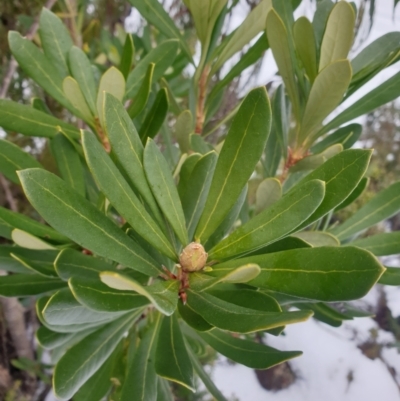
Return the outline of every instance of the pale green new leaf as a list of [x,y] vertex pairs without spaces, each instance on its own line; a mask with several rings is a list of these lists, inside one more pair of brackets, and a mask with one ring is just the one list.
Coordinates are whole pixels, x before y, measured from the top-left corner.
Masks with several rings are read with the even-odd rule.
[[11,233],[11,237],[15,244],[23,248],[35,250],[54,250],[55,248],[54,246],[48,243],[25,231],[18,229],[14,229]]
[[297,237],[311,245],[312,247],[331,246],[340,246],[340,241],[333,235],[329,233],[321,231],[304,231],[292,234],[293,237]]
[[184,110],[177,118],[175,126],[175,136],[179,146],[182,153],[187,153],[190,149],[190,141],[189,137],[193,130],[193,118],[190,110]]
[[63,90],[66,97],[71,103],[80,113],[85,121],[90,124],[94,124],[92,113],[87,104],[84,96],[78,83],[73,77],[67,76],[63,82]]
[[255,207],[255,213],[258,214],[264,210],[271,206],[275,203],[281,198],[282,194],[282,189],[281,184],[279,180],[275,178],[266,178],[261,182],[257,188],[256,192]]

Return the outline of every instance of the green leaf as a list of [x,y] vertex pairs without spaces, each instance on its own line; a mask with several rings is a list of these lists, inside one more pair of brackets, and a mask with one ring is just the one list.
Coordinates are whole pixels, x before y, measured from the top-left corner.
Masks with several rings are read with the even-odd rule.
[[68,350],[55,367],[53,381],[54,390],[57,397],[62,400],[69,400],[77,391],[103,364],[115,349],[121,339],[132,324],[140,315],[143,311],[137,311],[129,317],[124,316],[94,332]]
[[43,276],[47,277],[58,278],[57,274],[54,268],[54,262],[57,256],[58,251],[46,250],[39,250],[21,249],[15,248],[9,255],[18,261],[28,269]]
[[205,206],[195,233],[195,238],[204,243],[218,227],[232,208],[246,184],[260,158],[267,141],[271,125],[271,109],[265,88],[258,88],[253,90],[247,95],[235,117],[220,153]]
[[108,314],[104,312],[96,312],[81,305],[74,297],[69,288],[65,288],[57,292],[51,297],[42,311],[43,317],[49,325],[59,325],[63,326],[67,325],[99,323],[100,322],[106,322],[118,317],[122,314]]
[[20,148],[16,145],[3,139],[0,139],[0,172],[11,181],[15,183],[15,184],[19,184],[19,180],[16,172],[19,170],[22,170],[26,168],[39,167],[43,166],[33,157],[29,153],[25,152]]
[[182,385],[194,392],[195,390],[193,380],[193,369],[177,319],[176,314],[172,315],[174,316],[164,318],[161,324],[155,358],[155,368],[158,375],[164,378]]
[[18,173],[26,195],[32,204],[45,220],[60,232],[84,247],[101,256],[111,259],[148,275],[156,275],[160,272],[157,264],[132,240],[88,201],[70,189],[68,185],[60,179],[52,174],[40,169],[29,169]]
[[159,328],[162,317],[158,315],[154,324],[149,327],[141,340],[134,357],[129,365],[123,386],[122,387],[120,400],[123,401],[156,401],[157,397],[157,376],[154,365],[154,358]]
[[354,37],[355,15],[354,11],[350,3],[344,1],[342,2],[338,2],[332,9],[329,15],[326,26],[321,46],[319,69],[320,71],[330,64],[338,60],[346,59],[353,43]]
[[339,312],[335,309],[327,304],[321,303],[300,303],[296,305],[299,309],[308,309],[313,311],[314,313],[313,317],[317,320],[321,321],[334,327],[341,327],[343,320],[351,320],[353,319],[348,317],[344,314]]
[[75,334],[71,333],[57,333],[50,330],[46,326],[41,326],[36,332],[36,338],[39,344],[43,347],[50,350],[60,346],[66,343]]
[[351,148],[361,135],[362,131],[362,126],[359,124],[350,124],[346,126],[339,129],[311,147],[311,152],[315,154],[323,151],[329,147],[335,144],[342,144],[344,149],[348,149]]
[[130,291],[126,291],[114,290],[100,281],[99,277],[93,278],[72,277],[69,281],[69,286],[75,297],[80,303],[90,309],[97,311],[112,312],[127,311],[139,308],[149,304],[149,300],[145,297],[137,293]]
[[68,55],[69,67],[71,71],[72,76],[77,82],[82,91],[88,105],[93,115],[97,115],[96,99],[97,93],[97,84],[96,84],[91,64],[87,56],[79,47],[73,46],[70,50]]
[[158,377],[157,399],[157,401],[174,401],[174,399],[169,385],[167,380],[163,379],[160,377]]
[[182,319],[191,327],[198,331],[207,331],[213,328],[213,326],[211,325],[206,321],[187,304],[184,305],[182,302],[178,302],[178,307],[179,313]]
[[[162,77],[164,73],[171,65],[175,59],[178,51],[179,45],[177,40],[166,40],[153,49],[143,58],[140,61],[130,73],[127,78],[126,91],[126,98],[133,98],[138,92],[141,84],[146,75],[148,68],[151,63],[155,64],[153,75],[152,82],[156,82]],[[129,0],[133,2],[137,0]]]
[[351,70],[351,66],[348,60],[340,60],[331,63],[319,73],[314,82],[309,95],[305,110],[299,135],[299,145],[307,140],[310,143],[314,142],[317,137],[314,132],[320,128],[323,121],[340,103],[350,83],[352,74]]
[[85,98],[77,81],[73,77],[67,76],[63,81],[63,91],[66,97],[77,110],[79,110],[80,114],[86,122],[93,125],[94,123],[92,113],[87,104]]
[[214,148],[208,144],[206,142],[199,134],[193,133],[194,134],[190,134],[189,139],[190,147],[192,151],[202,154],[205,154]]
[[59,133],[51,140],[51,150],[56,161],[58,169],[62,177],[70,186],[73,189],[81,195],[85,196],[86,192],[83,169],[80,157],[75,148],[67,138],[63,134]]
[[10,48],[13,55],[22,69],[40,86],[51,96],[62,105],[71,110],[72,106],[65,97],[62,88],[62,78],[47,57],[29,40],[23,37],[17,32],[13,31],[9,31],[8,38]]
[[73,43],[69,33],[66,27],[60,19],[48,9],[44,7],[40,15],[39,28],[40,41],[45,54],[47,58],[55,68],[62,79],[68,75],[67,56],[69,51],[73,45]]
[[125,178],[132,187],[136,189],[150,209],[160,226],[163,226],[163,218],[160,213],[151,191],[144,172],[143,165],[143,146],[132,121],[120,101],[111,95],[106,94],[105,99],[105,126],[112,148],[114,158]]
[[144,152],[144,167],[147,179],[154,196],[156,199],[160,208],[184,247],[188,243],[188,239],[185,224],[185,219],[178,193],[167,163],[164,157],[153,140],[148,139]]
[[213,151],[201,157],[196,163],[185,186],[185,190],[182,196],[181,195],[183,209],[185,216],[189,241],[192,241],[193,236],[205,204],[211,183],[215,166],[217,162],[217,154]]
[[141,126],[139,131],[139,135],[141,139],[143,144],[145,144],[148,138],[153,138],[157,135],[161,128],[166,118],[169,106],[167,91],[163,88],[158,92],[156,97]]
[[22,229],[31,234],[44,239],[61,243],[69,242],[69,239],[51,228],[40,223],[22,214],[13,212],[10,210],[0,207],[0,225],[5,227],[0,231],[0,235],[6,238],[11,239],[11,233],[15,228],[22,230]]
[[151,90],[152,79],[155,66],[155,63],[150,63],[148,66],[145,77],[143,79],[140,87],[137,94],[135,96],[132,103],[128,109],[128,113],[131,119],[135,118],[145,107],[149,98]]
[[384,273],[379,280],[379,284],[387,285],[398,286],[400,285],[400,268],[396,267],[386,267],[386,269]]
[[176,309],[178,300],[178,290],[179,284],[177,280],[161,281],[149,286],[142,286],[136,281],[122,274],[111,272],[101,272],[100,277],[101,281],[108,286],[114,289],[129,291],[134,291],[143,296],[149,299],[152,304],[162,313],[168,316],[174,313]]
[[294,230],[311,215],[318,207],[324,199],[325,189],[324,183],[318,180],[314,180],[306,185],[296,186],[294,190],[287,194],[273,205],[237,229],[229,236],[213,248],[209,253],[209,260],[219,260],[228,258],[255,250],[281,238]]
[[372,199],[364,205],[354,214],[343,223],[329,231],[341,240],[344,240],[353,236],[380,222],[389,218],[400,211],[400,182],[397,182],[379,193]]
[[368,150],[354,149],[350,149],[341,152],[327,161],[321,166],[301,180],[296,186],[301,185],[312,180],[318,179],[324,181],[326,185],[325,190],[325,197],[321,204],[317,209],[299,228],[305,227],[322,217],[344,201],[352,192],[357,186],[365,173],[368,166],[372,151]]
[[282,189],[281,184],[279,180],[275,178],[266,178],[261,182],[257,188],[256,194],[255,207],[255,213],[258,214],[271,206],[275,203],[281,198],[282,194]]
[[363,177],[357,186],[347,198],[339,205],[335,208],[335,212],[336,211],[343,209],[351,204],[362,195],[368,186],[369,184],[369,178],[367,177]]
[[205,293],[197,293],[189,289],[187,292],[187,304],[199,314],[208,322],[213,325],[222,329],[242,333],[247,333],[276,328],[288,324],[307,320],[311,314],[305,311],[297,312],[262,312],[254,309],[238,306],[220,299],[212,295]]
[[38,275],[26,274],[13,274],[15,275],[0,276],[0,296],[9,297],[24,297],[33,296],[46,293],[53,292],[67,285],[63,281]]
[[336,237],[329,233],[321,231],[303,231],[296,233],[292,234],[292,236],[299,238],[304,241],[308,243],[313,247],[330,246],[340,246],[340,241]]
[[11,238],[15,244],[23,248],[27,248],[33,250],[54,250],[55,247],[44,241],[22,230],[18,229],[14,229],[11,233]]
[[180,149],[182,153],[187,153],[190,149],[190,135],[193,131],[193,118],[190,110],[184,110],[177,118],[175,126],[175,136],[179,145]]
[[313,21],[312,23],[316,41],[316,45],[319,52],[322,41],[326,26],[327,21],[331,11],[335,4],[330,0],[322,0],[318,1],[316,11],[314,15]]
[[[181,165],[179,172],[179,181],[177,187],[180,197],[182,200],[190,183],[190,177],[197,163],[203,156],[199,153],[192,153],[186,157]],[[181,157],[181,161],[185,157],[185,153]],[[176,175],[176,169],[175,172]]]
[[352,242],[348,245],[359,247],[372,252],[376,256],[386,256],[391,255],[400,254],[400,232],[384,233],[373,235],[366,238],[362,238]]
[[205,371],[201,362],[190,346],[186,346],[187,350],[189,354],[193,367],[195,371],[207,389],[216,401],[227,401],[227,400],[218,389],[215,385],[213,381],[210,377]]
[[400,94],[400,72],[399,72],[375,88],[360,99],[355,102],[334,118],[326,125],[323,128],[320,134],[325,133],[341,125],[362,115],[366,114],[383,105],[396,99]]
[[211,70],[210,75],[212,75],[220,68],[224,65],[226,61],[239,51],[256,36],[265,29],[265,23],[268,13],[272,6],[272,0],[262,0],[249,14],[238,28],[232,33],[224,46]]
[[278,364],[299,356],[302,355],[302,351],[280,351],[274,348],[256,342],[238,338],[217,329],[215,329],[209,332],[199,334],[208,344],[221,354],[234,361],[241,364],[254,369],[267,369]]
[[315,38],[313,28],[311,22],[305,17],[300,17],[295,23],[293,27],[293,33],[296,50],[299,57],[303,65],[309,80],[312,83],[317,75],[317,59]]
[[106,110],[104,109],[105,105],[104,101],[105,97],[104,93],[109,93],[121,102],[124,97],[125,91],[125,80],[122,74],[118,69],[114,67],[110,67],[107,71],[105,71],[100,80],[96,103],[97,112],[99,116],[103,126],[104,126],[104,122]]
[[64,249],[59,254],[54,264],[58,275],[63,280],[68,281],[71,277],[88,278],[98,278],[100,272],[113,270],[113,266],[109,263],[99,258],[86,255],[72,249]]
[[294,61],[290,47],[288,32],[282,20],[276,11],[273,9],[268,13],[267,20],[266,31],[268,40],[281,76],[286,88],[288,95],[292,102],[293,110],[297,120],[300,120],[300,109],[298,88],[295,79]]
[[[183,52],[185,53],[189,60],[192,60],[191,52],[185,40],[169,15],[164,9],[162,5],[156,0],[129,0],[132,6],[134,6],[146,20],[153,25],[159,30],[168,38],[174,39],[180,46]],[[172,54],[171,56],[171,65],[173,61]]]
[[12,257],[11,254],[12,253],[31,251],[12,245],[3,245],[3,243],[0,247],[0,269],[4,271],[15,273],[32,274],[32,270],[28,268]]
[[162,253],[172,259],[177,258],[174,249],[147,211],[123,177],[93,133],[86,131],[82,131],[82,142],[87,163],[99,187],[115,208],[121,214],[137,233]]
[[[360,298],[367,293],[372,286],[379,278],[384,270],[378,261],[371,253],[355,247],[320,247],[316,248],[302,248],[244,258],[225,262],[213,267],[213,274],[223,275],[238,266],[248,263],[257,263],[261,269],[261,273],[248,284],[292,296],[328,302],[351,300]],[[357,286],[353,285],[356,281]]]
[[119,69],[123,75],[125,79],[126,80],[132,68],[133,60],[134,62],[134,56],[135,50],[134,43],[132,35],[128,33],[126,36],[124,46],[122,51],[121,60],[119,67]]
[[47,137],[52,138],[59,132],[61,127],[62,131],[72,138],[79,139],[80,134],[78,129],[73,126],[58,119],[46,113],[37,110],[29,106],[27,106],[5,99],[0,99],[0,126],[9,131],[14,131],[29,136]]

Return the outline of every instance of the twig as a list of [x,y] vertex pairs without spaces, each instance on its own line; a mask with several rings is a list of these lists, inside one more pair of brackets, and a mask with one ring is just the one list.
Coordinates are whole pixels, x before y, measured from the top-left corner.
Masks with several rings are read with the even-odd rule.
[[[4,77],[2,86],[0,90],[0,99],[5,98],[11,83],[14,74],[18,65],[15,59],[11,55],[11,57],[8,69]],[[39,15],[35,19],[35,20],[27,32],[26,37],[28,40],[32,40],[36,33],[39,27]],[[46,8],[51,9],[57,0],[47,0],[44,6]]]
[[15,212],[18,212],[18,208],[17,203],[15,199],[12,194],[9,183],[1,173],[0,176],[0,183],[4,191],[7,202],[11,210]]

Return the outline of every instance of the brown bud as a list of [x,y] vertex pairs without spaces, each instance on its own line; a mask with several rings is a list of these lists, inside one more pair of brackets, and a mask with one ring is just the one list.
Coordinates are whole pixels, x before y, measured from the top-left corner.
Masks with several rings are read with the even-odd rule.
[[204,247],[200,243],[192,242],[184,248],[180,255],[179,260],[181,266],[184,271],[191,272],[200,271],[205,267],[208,255],[205,251]]

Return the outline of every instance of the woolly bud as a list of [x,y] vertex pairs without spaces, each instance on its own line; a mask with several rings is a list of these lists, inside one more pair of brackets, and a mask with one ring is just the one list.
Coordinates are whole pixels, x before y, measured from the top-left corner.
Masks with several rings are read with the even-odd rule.
[[204,247],[200,243],[192,242],[184,248],[180,255],[179,260],[181,266],[184,271],[191,272],[200,271],[205,267],[208,255],[205,251]]

